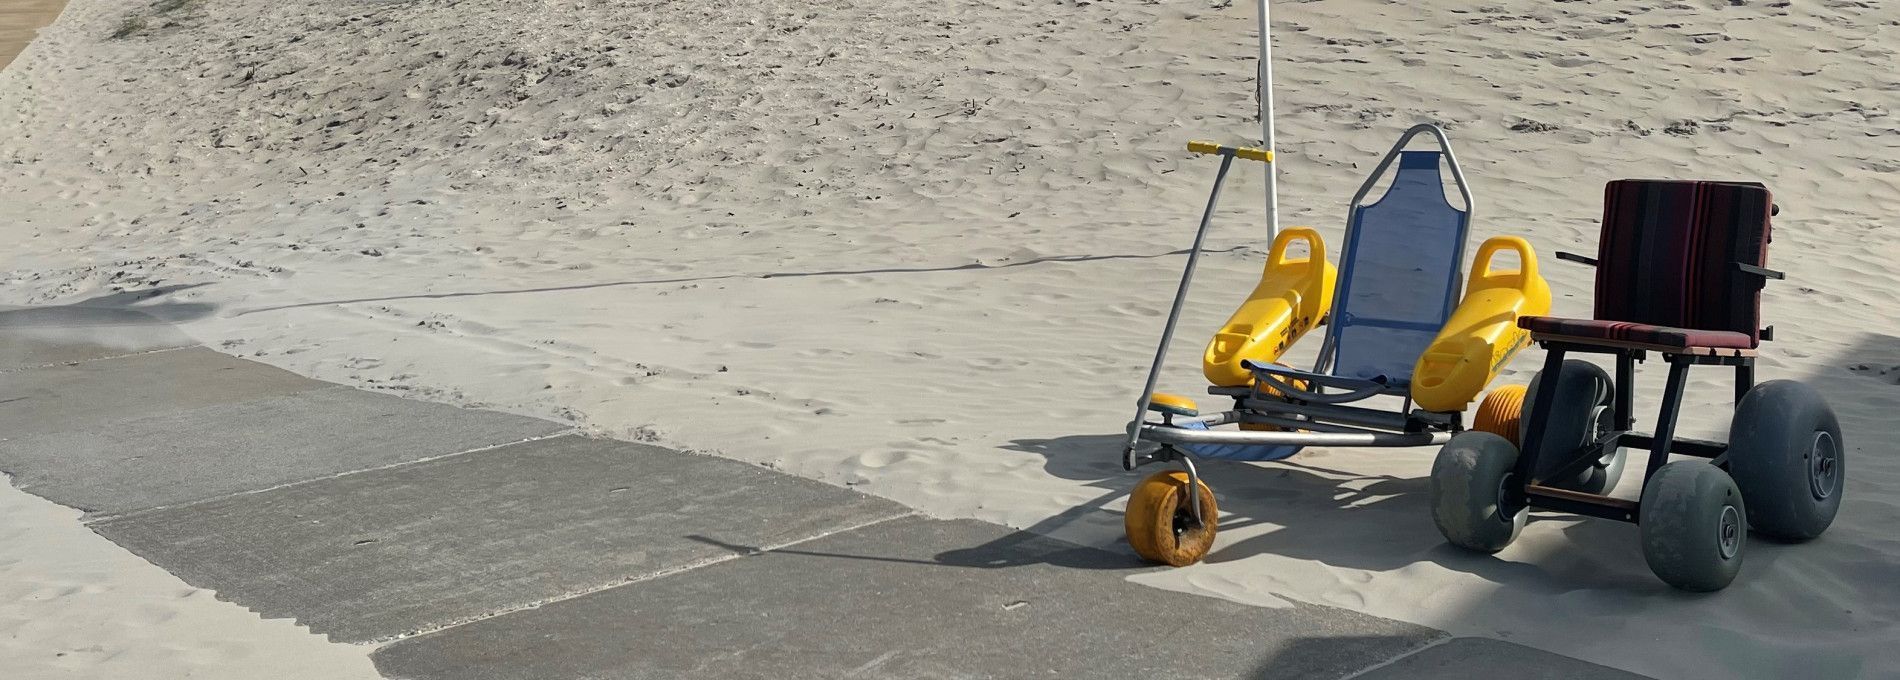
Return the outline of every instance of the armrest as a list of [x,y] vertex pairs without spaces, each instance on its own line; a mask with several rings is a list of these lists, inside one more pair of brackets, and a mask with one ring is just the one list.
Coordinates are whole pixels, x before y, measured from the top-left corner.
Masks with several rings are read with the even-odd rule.
[[1599,261],[1597,259],[1578,254],[1561,251],[1557,251],[1555,255],[1557,259],[1569,261],[1591,266],[1597,266]]
[[1735,265],[1740,271],[1769,279],[1781,280],[1785,279],[1785,274],[1782,272],[1740,262],[1736,262]]

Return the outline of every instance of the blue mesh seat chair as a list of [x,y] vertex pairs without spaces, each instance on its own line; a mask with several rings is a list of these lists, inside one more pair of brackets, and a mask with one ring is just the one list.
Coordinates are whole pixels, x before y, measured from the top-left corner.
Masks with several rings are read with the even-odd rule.
[[[1200,479],[1193,460],[1274,461],[1292,456],[1307,446],[1369,446],[1400,447],[1442,445],[1461,429],[1461,409],[1414,409],[1414,372],[1459,311],[1466,281],[1463,265],[1472,214],[1472,195],[1442,129],[1424,124],[1406,131],[1352,197],[1334,282],[1286,292],[1304,310],[1312,291],[1331,290],[1318,359],[1309,371],[1245,358],[1239,362],[1244,380],[1209,387],[1210,394],[1235,400],[1232,410],[1204,414],[1187,398],[1153,393],[1228,168],[1235,157],[1271,162],[1271,152],[1198,143],[1189,149],[1224,156],[1145,387],[1122,454],[1126,469],[1159,462],[1179,463],[1181,469],[1155,473],[1137,485],[1125,514],[1130,544],[1146,559],[1180,566],[1197,562],[1210,546],[1219,519],[1214,497]],[[1301,316],[1278,341],[1265,335],[1278,353],[1309,327]],[[1534,279],[1532,253],[1522,239],[1508,239],[1518,244],[1523,280]],[[1277,238],[1275,254],[1269,254],[1268,278],[1287,260]],[[1421,134],[1435,138],[1437,150],[1408,149]],[[1324,262],[1324,252],[1312,252],[1298,267]],[[1461,205],[1448,198],[1447,169]],[[1505,361],[1523,344],[1499,348]],[[1381,396],[1387,404],[1383,409],[1363,403]],[[1318,250],[1319,238],[1308,240]]]

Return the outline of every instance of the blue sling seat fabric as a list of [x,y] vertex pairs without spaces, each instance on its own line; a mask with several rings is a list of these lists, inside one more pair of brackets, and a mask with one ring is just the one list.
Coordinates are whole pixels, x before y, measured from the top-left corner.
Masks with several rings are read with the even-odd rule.
[[[1197,458],[1224,460],[1258,462],[1282,460],[1298,453],[1304,447],[1289,445],[1226,444],[1182,444],[1175,447]],[[1184,429],[1206,430],[1210,429],[1207,425],[1196,422],[1185,424]]]
[[1440,170],[1440,151],[1404,151],[1387,194],[1372,204],[1355,207],[1340,260],[1341,266],[1331,320],[1332,364],[1327,372],[1340,377],[1383,381],[1390,392],[1403,393],[1409,388],[1413,366],[1455,310],[1461,293],[1463,248],[1468,228],[1468,212],[1448,203]]

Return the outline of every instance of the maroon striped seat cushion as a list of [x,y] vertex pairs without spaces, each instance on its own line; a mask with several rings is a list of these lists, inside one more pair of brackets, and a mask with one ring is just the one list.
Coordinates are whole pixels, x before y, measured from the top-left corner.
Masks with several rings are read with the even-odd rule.
[[1703,348],[1750,349],[1755,346],[1755,340],[1746,334],[1729,331],[1700,330],[1601,320],[1566,319],[1553,317],[1524,317],[1520,319],[1520,326],[1536,333],[1550,335],[1586,342],[1593,340],[1641,344],[1674,349]]
[[1763,185],[1752,183],[1662,180],[1618,180],[1606,185],[1604,215],[1599,244],[1593,321],[1541,318],[1534,323],[1553,330],[1538,331],[1527,318],[1520,320],[1521,327],[1546,333],[1677,347],[1755,348],[1759,343],[1761,277],[1738,269],[1737,263],[1765,266],[1773,197]]

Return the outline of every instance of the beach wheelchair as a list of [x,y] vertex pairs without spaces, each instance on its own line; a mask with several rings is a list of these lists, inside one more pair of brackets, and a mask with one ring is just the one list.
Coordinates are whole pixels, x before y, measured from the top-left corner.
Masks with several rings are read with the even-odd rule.
[[[1195,460],[1274,461],[1290,457],[1306,446],[1420,446],[1445,444],[1464,429],[1461,413],[1529,339],[1519,317],[1548,314],[1551,297],[1530,244],[1518,237],[1494,237],[1479,246],[1468,281],[1462,271],[1472,207],[1471,193],[1443,130],[1424,124],[1406,131],[1353,196],[1337,267],[1327,259],[1322,235],[1309,228],[1289,228],[1274,238],[1259,285],[1207,345],[1202,362],[1211,395],[1232,400],[1231,409],[1203,413],[1191,398],[1154,391],[1192,280],[1226,174],[1235,158],[1272,163],[1271,151],[1195,142],[1188,150],[1222,159],[1122,452],[1124,469],[1169,462],[1180,468],[1155,473],[1137,484],[1128,502],[1124,524],[1131,547],[1145,559],[1181,567],[1201,560],[1213,543],[1219,519],[1214,495],[1194,467]],[[1275,361],[1310,329],[1326,328],[1313,370],[1296,370]],[[1440,167],[1448,169],[1465,207],[1450,204]],[[1407,150],[1420,134],[1435,138],[1438,150]],[[1374,203],[1364,201],[1392,170],[1387,190]],[[1358,402],[1383,396],[1397,408],[1371,408]],[[1502,254],[1514,255],[1515,269],[1492,261]],[[1289,251],[1297,243],[1306,246],[1303,258]]]
[[[1791,542],[1812,539],[1827,529],[1843,501],[1845,447],[1837,417],[1817,391],[1800,382],[1777,380],[1754,384],[1758,343],[1772,339],[1772,328],[1760,328],[1760,289],[1783,274],[1765,268],[1774,203],[1762,184],[1695,181],[1623,180],[1608,184],[1597,257],[1558,253],[1557,258],[1596,266],[1593,319],[1568,319],[1529,314],[1517,321],[1547,352],[1544,368],[1530,385],[1494,389],[1480,409],[1505,427],[1459,433],[1438,453],[1431,479],[1434,521],[1450,544],[1494,554],[1518,536],[1530,507],[1638,523],[1644,560],[1660,579],[1682,590],[1711,591],[1727,587],[1741,566],[1749,527],[1765,537]],[[1689,369],[1694,366],[1726,366],[1735,369],[1734,405],[1728,444],[1674,436]],[[1635,432],[1632,405],[1635,364],[1653,352],[1669,366],[1654,433]],[[1624,467],[1624,446],[1649,451],[1639,502],[1607,496]],[[1593,363],[1565,358],[1583,352],[1614,357],[1614,378]],[[1669,461],[1671,453],[1705,459]]]

